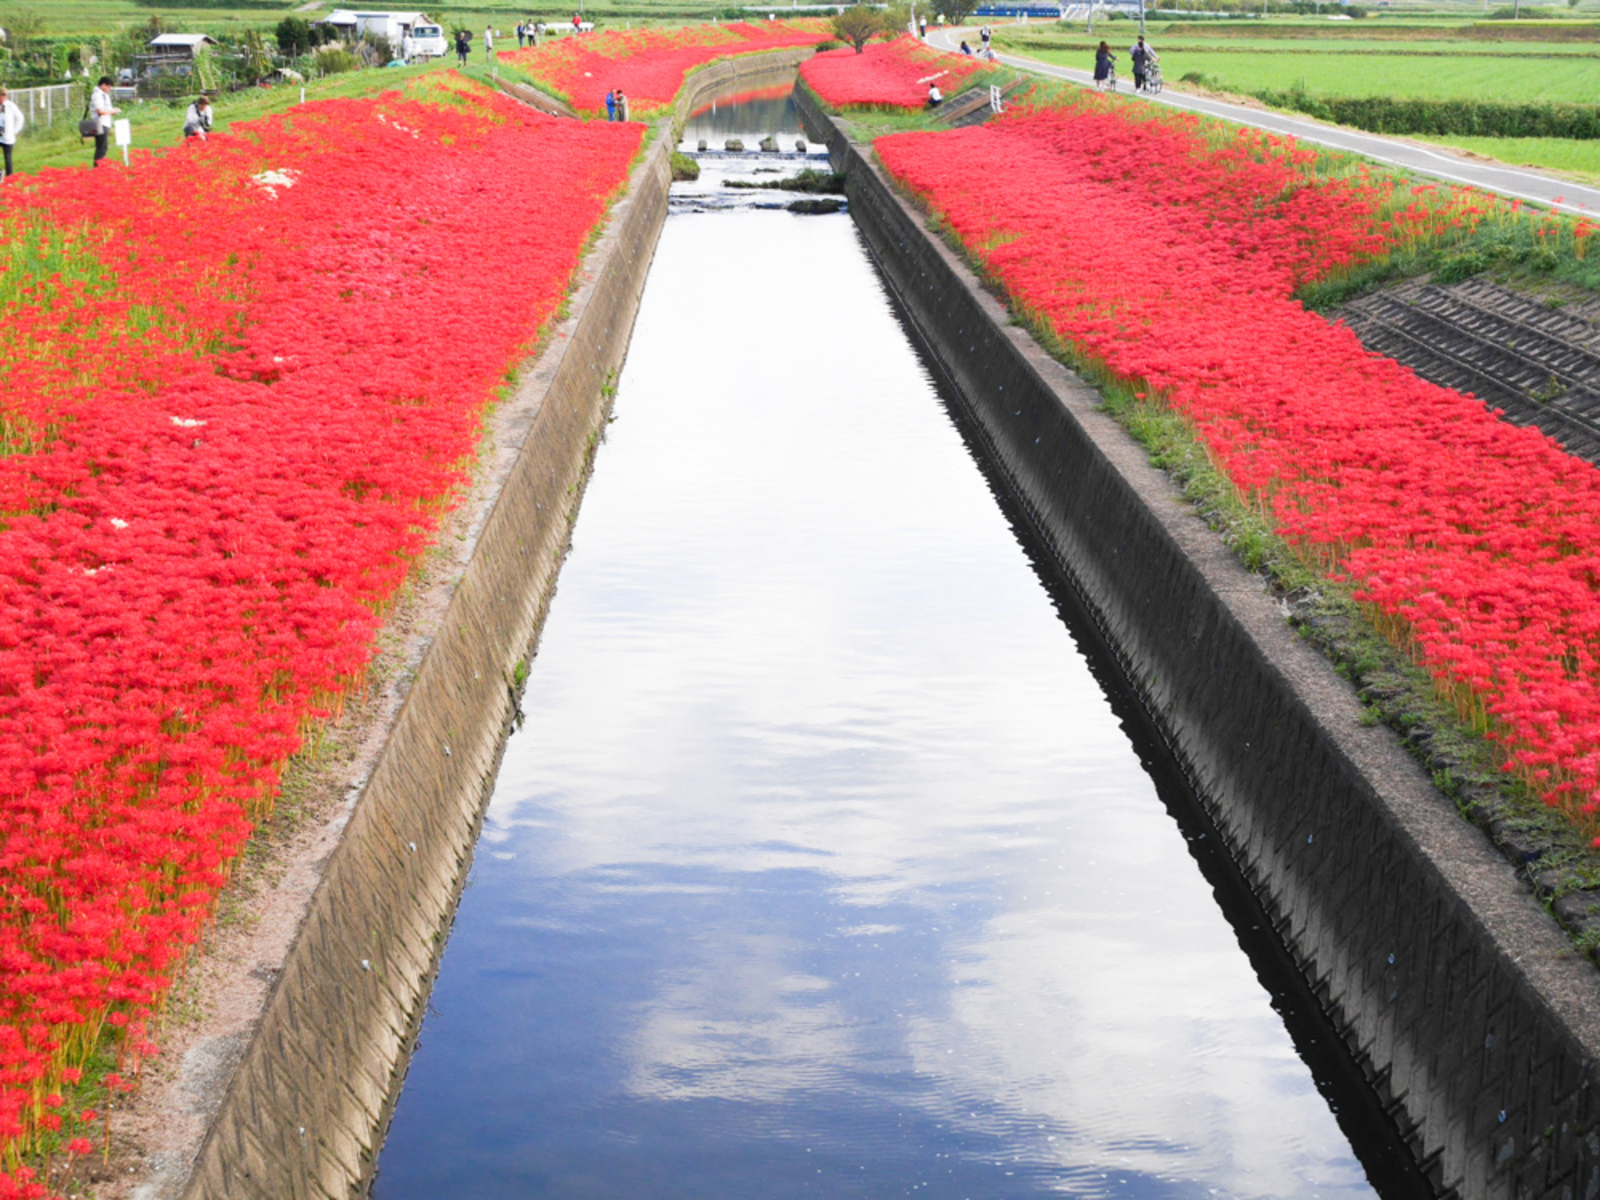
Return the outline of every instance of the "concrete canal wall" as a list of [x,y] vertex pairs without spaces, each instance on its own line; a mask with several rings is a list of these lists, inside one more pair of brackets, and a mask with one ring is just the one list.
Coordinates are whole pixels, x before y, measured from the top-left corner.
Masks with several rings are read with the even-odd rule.
[[256,1028],[180,1194],[187,1200],[345,1200],[366,1190],[471,856],[516,697],[516,664],[530,654],[555,583],[593,445],[599,436],[667,209],[672,128],[721,85],[797,63],[812,52],[805,47],[713,63],[691,77],[582,268],[582,282],[556,335],[520,386],[532,414],[464,571],[315,893]]
[[1387,729],[1363,727],[1357,697],[1326,660],[1294,635],[1276,601],[1190,509],[1141,448],[1098,406],[1098,394],[1041,349],[890,185],[870,154],[802,93],[802,116],[846,176],[851,211],[889,284],[935,361],[964,400],[989,457],[1092,615],[1326,1011],[1439,1193],[1471,1197],[1594,1197],[1600,1194],[1600,1142],[1594,1066],[1600,1047],[1600,976],[1573,948],[1498,851],[1454,810]]

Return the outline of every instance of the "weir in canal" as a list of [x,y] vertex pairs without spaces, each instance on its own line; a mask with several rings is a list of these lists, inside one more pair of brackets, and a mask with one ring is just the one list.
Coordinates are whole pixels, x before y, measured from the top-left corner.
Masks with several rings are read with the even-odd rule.
[[[1119,1196],[1343,1197],[1412,1195],[1384,1129],[1340,1086],[1336,1050],[1295,998],[1198,820],[1183,807],[1127,701],[1106,690],[1050,579],[1012,524],[896,313],[848,215],[805,217],[761,209],[788,196],[722,190],[723,177],[773,178],[771,157],[706,157],[698,184],[677,185],[594,471],[486,822],[372,1189],[379,1200],[455,1197]],[[768,97],[687,126],[685,142],[778,132],[786,150],[800,134],[791,109]]]

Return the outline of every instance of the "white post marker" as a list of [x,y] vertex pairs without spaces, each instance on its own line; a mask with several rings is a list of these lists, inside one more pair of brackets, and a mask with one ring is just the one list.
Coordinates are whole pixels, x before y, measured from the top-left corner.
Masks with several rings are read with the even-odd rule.
[[300,91],[300,103],[304,105],[306,96],[306,90],[304,86],[301,86]]
[[129,147],[131,143],[131,123],[129,119],[124,118],[115,120],[113,125],[114,143],[121,148],[125,166],[129,166]]
[[992,84],[989,89],[990,97],[990,106],[992,111],[997,114],[1003,112],[1003,106],[1001,88]]

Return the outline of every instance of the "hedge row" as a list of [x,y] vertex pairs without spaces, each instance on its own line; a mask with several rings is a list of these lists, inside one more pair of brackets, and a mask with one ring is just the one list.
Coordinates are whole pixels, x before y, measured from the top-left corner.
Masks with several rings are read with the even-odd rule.
[[1252,94],[1270,105],[1300,111],[1317,118],[1378,133],[1584,139],[1600,139],[1600,106],[1557,103],[1501,103],[1462,99],[1448,100],[1413,98],[1320,96],[1292,89],[1258,91]]

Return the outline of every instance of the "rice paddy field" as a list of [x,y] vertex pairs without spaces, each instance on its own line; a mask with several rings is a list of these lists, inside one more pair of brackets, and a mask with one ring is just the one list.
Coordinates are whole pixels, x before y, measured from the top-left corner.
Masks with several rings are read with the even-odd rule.
[[[1365,39],[1328,45],[1300,38],[1220,40],[1177,30],[1150,29],[1149,39],[1161,54],[1164,75],[1170,84],[1193,72],[1203,75],[1214,89],[1242,94],[1296,88],[1315,94],[1536,102],[1600,103],[1600,43],[1458,43],[1436,39],[1425,41]],[[1037,25],[1027,30],[1001,30],[1000,46],[1058,65],[1090,68],[1095,44],[1078,29],[1046,34]],[[1096,32],[1122,54],[1137,33],[1132,23],[1115,22]]]

